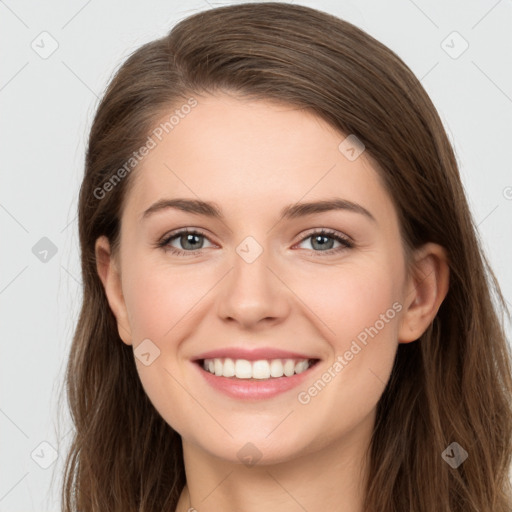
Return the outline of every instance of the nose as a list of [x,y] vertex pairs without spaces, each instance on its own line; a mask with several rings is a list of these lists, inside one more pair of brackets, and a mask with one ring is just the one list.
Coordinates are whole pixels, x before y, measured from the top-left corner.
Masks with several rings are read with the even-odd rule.
[[236,322],[245,329],[255,329],[266,326],[270,323],[277,324],[282,322],[289,313],[290,305],[290,291],[285,284],[283,278],[272,263],[272,258],[266,248],[254,261],[246,260],[236,252],[233,258],[233,268],[223,280],[221,290],[218,296],[218,315],[224,321]]

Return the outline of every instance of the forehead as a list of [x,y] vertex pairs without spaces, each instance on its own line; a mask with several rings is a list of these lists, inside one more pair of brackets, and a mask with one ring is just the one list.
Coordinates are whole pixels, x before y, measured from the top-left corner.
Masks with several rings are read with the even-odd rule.
[[197,96],[197,106],[168,123],[176,108],[164,112],[155,125],[161,140],[153,134],[154,145],[141,160],[134,172],[134,183],[127,199],[127,210],[138,215],[153,202],[161,198],[186,197],[211,200],[240,213],[250,206],[252,215],[255,209],[281,209],[283,205],[300,201],[330,198],[337,196],[371,206],[376,216],[391,214],[392,204],[379,178],[374,160],[364,151],[356,160],[349,160],[339,148],[347,136],[336,130],[324,120],[310,112],[291,105],[261,100],[246,100],[223,94],[212,96]]

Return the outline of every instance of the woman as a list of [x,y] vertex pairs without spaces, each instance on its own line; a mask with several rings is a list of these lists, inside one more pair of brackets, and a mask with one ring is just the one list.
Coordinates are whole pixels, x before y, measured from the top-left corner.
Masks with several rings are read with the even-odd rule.
[[512,420],[510,354],[497,308],[506,308],[497,283],[478,242],[453,152],[435,108],[415,76],[391,50],[351,24],[309,7],[278,3],[260,3],[223,7],[199,13],[179,22],[167,36],[147,44],[131,55],[113,78],[98,109],[91,131],[79,204],[84,300],[68,364],[67,389],[76,432],[68,458],[63,493],[63,511],[101,511],[330,510],[343,511],[509,511]]

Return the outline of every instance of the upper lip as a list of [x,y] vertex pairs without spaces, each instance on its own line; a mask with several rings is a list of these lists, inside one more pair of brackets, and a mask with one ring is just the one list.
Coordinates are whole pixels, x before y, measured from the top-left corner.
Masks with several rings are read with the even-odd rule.
[[296,352],[287,351],[271,347],[264,347],[252,349],[232,347],[230,348],[222,348],[202,353],[193,359],[198,360],[221,358],[242,359],[252,361],[270,359],[319,359],[309,355],[303,354]]

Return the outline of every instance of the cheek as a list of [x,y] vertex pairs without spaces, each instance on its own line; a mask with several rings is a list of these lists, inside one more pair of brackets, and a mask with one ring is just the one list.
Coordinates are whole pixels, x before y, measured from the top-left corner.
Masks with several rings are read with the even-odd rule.
[[[329,344],[329,349],[332,353],[326,363],[326,370],[330,373],[324,379],[332,379],[332,384],[327,384],[331,391],[327,393],[322,393],[324,405],[329,395],[333,407],[350,403],[347,407],[356,415],[355,409],[360,409],[361,414],[368,412],[365,408],[372,407],[378,400],[390,375],[398,344],[397,336],[401,307],[399,300],[400,275],[397,271],[399,267],[394,267],[383,259],[374,258],[376,261],[339,267],[339,272],[326,272],[310,279],[308,288],[302,287],[300,292],[310,310],[316,313],[321,321],[316,320],[315,324],[322,327],[322,333]],[[352,402],[354,396],[359,398]],[[322,388],[321,382],[317,387]]]
[[186,425],[197,411],[188,394],[184,392],[182,387],[186,377],[183,373],[183,368],[177,360],[177,351],[179,347],[179,341],[186,333],[183,329],[189,329],[188,320],[194,306],[208,289],[202,278],[191,272],[180,272],[180,269],[165,267],[160,263],[152,262],[150,258],[134,258],[129,261],[125,260],[126,266],[125,299],[135,346],[147,339],[151,340],[159,350],[158,356],[147,366],[135,357],[136,366],[142,386],[156,409],[170,425],[180,427]]
[[[298,397],[300,404],[306,404],[305,409],[332,426],[332,434],[341,429],[350,429],[373,409],[380,398],[391,373],[398,343],[397,328],[402,307],[395,275],[391,272],[383,270],[384,266],[367,267],[344,269],[335,278],[315,280],[313,285],[309,287],[308,304],[313,311],[318,312],[322,322],[326,324],[325,338],[329,343],[332,354],[325,363],[324,373],[301,390],[302,394]],[[327,411],[338,410],[342,408],[345,412],[344,419],[335,424],[330,421]]]
[[181,268],[170,269],[149,262],[144,265],[141,260],[128,268],[127,273],[128,277],[123,286],[126,292],[125,299],[132,330],[135,336],[146,338],[162,339],[167,333],[191,311],[193,307],[208,289],[205,279],[199,277],[197,272],[183,272]]
[[[397,320],[396,309],[393,305],[399,297],[395,272],[383,263],[377,263],[370,264],[347,265],[336,269],[331,268],[324,272],[317,272],[306,279],[302,277],[294,284],[294,289],[307,307],[311,311],[316,315],[316,325],[321,321],[325,328],[324,332],[327,339],[333,341],[337,349],[343,349],[344,345],[348,341],[376,323],[379,330],[389,331],[389,324],[395,324]],[[381,315],[386,315],[385,328],[380,324]]]

